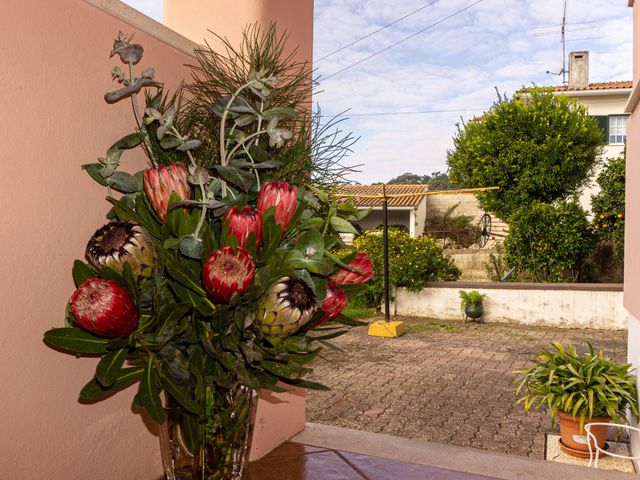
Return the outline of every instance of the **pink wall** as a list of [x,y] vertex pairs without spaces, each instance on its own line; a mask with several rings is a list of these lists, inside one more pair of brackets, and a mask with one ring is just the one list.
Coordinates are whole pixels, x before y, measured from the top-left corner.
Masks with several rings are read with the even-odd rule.
[[[164,0],[164,15],[163,22],[169,27],[198,43],[202,43],[205,39],[215,48],[218,42],[207,30],[212,30],[238,44],[242,37],[242,27],[253,22],[266,25],[275,21],[279,32],[287,31],[290,35],[287,44],[291,49],[298,47],[296,54],[298,61],[312,61],[314,0],[215,0]],[[231,23],[225,20],[233,17],[237,22]]]
[[[146,50],[141,66],[156,66],[158,78],[173,86],[186,75],[188,56],[82,0],[55,1],[24,0],[6,5],[0,17],[0,43],[3,47],[0,74],[0,130],[2,134],[0,209],[3,250],[0,259],[0,278],[2,333],[0,337],[0,426],[0,479],[100,480],[129,479],[151,480],[162,474],[156,439],[140,417],[130,411],[133,388],[95,405],[78,404],[78,391],[92,377],[96,361],[60,354],[44,346],[41,335],[51,326],[62,326],[65,304],[73,289],[71,266],[74,258],[82,258],[88,237],[104,222],[108,207],[104,199],[105,192],[80,169],[81,164],[95,161],[110,144],[132,129],[133,123],[127,103],[108,106],[101,97],[114,86],[109,72],[117,62],[108,55],[118,29],[133,34]],[[123,156],[124,167],[135,171],[144,165],[141,154]]]
[[[625,228],[625,306],[636,318],[640,319],[640,272],[640,249],[637,248],[640,236],[640,107],[636,105],[628,122],[627,153]],[[640,3],[636,1],[633,7],[634,27],[634,91],[632,97],[638,93],[640,73]]]

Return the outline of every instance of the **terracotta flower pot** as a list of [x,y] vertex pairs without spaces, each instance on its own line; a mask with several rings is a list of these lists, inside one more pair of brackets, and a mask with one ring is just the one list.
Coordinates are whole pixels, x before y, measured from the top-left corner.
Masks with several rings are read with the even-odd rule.
[[[560,446],[562,450],[570,455],[582,458],[589,458],[589,448],[587,444],[587,434],[584,428],[580,429],[580,418],[577,416],[575,421],[572,416],[563,412],[558,411],[557,414],[559,421],[561,437]],[[590,429],[596,438],[597,445],[601,448],[605,446],[608,426],[594,426]],[[611,422],[611,417],[594,417],[585,419],[585,423],[595,422],[606,423]]]

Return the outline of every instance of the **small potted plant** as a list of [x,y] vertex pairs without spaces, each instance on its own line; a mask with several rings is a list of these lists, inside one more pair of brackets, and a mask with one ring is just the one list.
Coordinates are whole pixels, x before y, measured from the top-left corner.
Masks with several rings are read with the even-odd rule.
[[468,292],[461,290],[460,289],[459,294],[461,301],[461,309],[465,316],[465,321],[470,318],[476,320],[483,324],[483,316],[484,312],[483,305],[483,300],[488,296],[485,294],[481,294],[475,290]]
[[[585,423],[596,422],[607,423],[613,419],[615,423],[627,423],[627,410],[638,419],[638,397],[635,372],[631,370],[630,364],[620,364],[605,357],[603,349],[595,353],[592,345],[588,343],[588,353],[582,355],[578,354],[570,341],[566,348],[561,342],[553,342],[551,350],[544,349],[533,361],[534,367],[516,372],[521,374],[516,394],[520,396],[516,403],[524,403],[525,414],[532,408],[549,407],[553,424],[557,415],[559,419],[561,437],[560,444],[562,450],[571,455],[585,458],[589,458],[589,448],[583,427]],[[599,447],[604,447],[608,427],[593,427],[591,431],[595,436]]]

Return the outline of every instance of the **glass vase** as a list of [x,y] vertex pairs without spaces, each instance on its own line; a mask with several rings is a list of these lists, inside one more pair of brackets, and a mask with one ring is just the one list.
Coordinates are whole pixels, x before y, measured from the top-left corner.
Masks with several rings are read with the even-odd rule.
[[197,415],[185,410],[171,397],[167,396],[167,421],[160,427],[160,446],[166,480],[239,480],[243,478],[248,461],[255,409],[256,397],[255,391],[245,386],[237,385],[232,387],[210,386],[206,387],[206,397],[202,403],[203,412]]

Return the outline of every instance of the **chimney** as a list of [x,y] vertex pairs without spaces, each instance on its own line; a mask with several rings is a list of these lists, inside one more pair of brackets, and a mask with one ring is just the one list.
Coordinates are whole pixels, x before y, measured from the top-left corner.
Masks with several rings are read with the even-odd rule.
[[577,88],[586,87],[589,82],[589,51],[581,51],[579,52],[571,52],[569,56],[569,88]]

